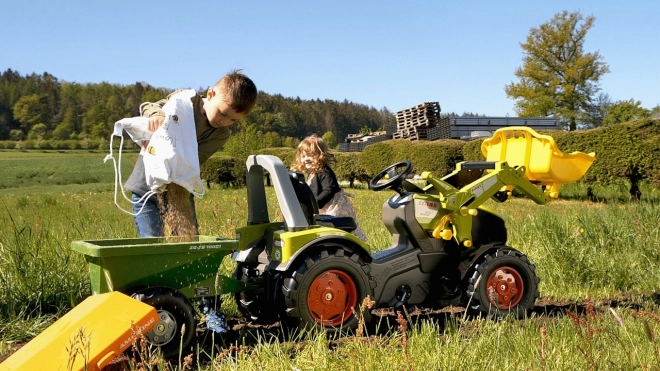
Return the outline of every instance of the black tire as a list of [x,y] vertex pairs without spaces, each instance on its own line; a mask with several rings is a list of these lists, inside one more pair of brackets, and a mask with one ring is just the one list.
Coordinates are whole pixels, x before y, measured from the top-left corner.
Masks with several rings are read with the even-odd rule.
[[282,286],[287,316],[303,328],[325,329],[329,333],[343,333],[353,331],[358,325],[358,318],[353,311],[359,312],[363,300],[368,294],[373,298],[368,277],[365,271],[367,267],[357,254],[353,254],[339,247],[325,246],[325,250],[320,250],[318,254],[307,258],[284,278]]
[[[192,350],[192,343],[195,336],[196,328],[196,321],[193,308],[184,297],[179,294],[163,288],[151,288],[133,294],[134,298],[144,303],[152,306],[157,310],[160,320],[150,331],[144,334],[150,345],[159,348],[164,358],[170,359],[178,357],[181,349],[182,357],[190,354]],[[182,328],[185,324],[185,331],[182,335]]]
[[540,280],[535,273],[535,266],[529,261],[525,255],[514,249],[502,246],[492,253],[486,254],[479,259],[473,268],[472,274],[468,276],[467,295],[466,299],[470,309],[491,317],[504,317],[512,315],[522,318],[534,307],[536,299],[539,297],[538,284]]
[[[270,324],[275,323],[278,319],[277,311],[274,310],[273,306],[272,293],[267,292],[263,284],[261,289],[250,291],[238,292],[234,295],[238,310],[246,319],[256,324]],[[247,283],[261,275],[257,268],[260,263],[249,263],[239,262],[234,274],[234,278],[242,282]]]

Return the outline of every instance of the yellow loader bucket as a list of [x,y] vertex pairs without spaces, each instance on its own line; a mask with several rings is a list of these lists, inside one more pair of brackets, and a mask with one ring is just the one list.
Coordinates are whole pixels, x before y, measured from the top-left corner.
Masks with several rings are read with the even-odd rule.
[[100,370],[132,345],[135,336],[131,324],[135,330],[146,334],[158,321],[158,316],[155,308],[118,292],[90,296],[0,364],[0,371],[71,370]]
[[536,133],[533,129],[526,127],[506,127],[496,131],[491,138],[486,139],[481,146],[481,150],[488,161],[505,161],[511,166],[525,166],[525,177],[532,182],[543,184],[551,197],[556,198],[562,184],[576,181],[582,178],[595,159],[595,153],[586,154],[581,152],[574,152],[566,155],[558,149],[553,137]]

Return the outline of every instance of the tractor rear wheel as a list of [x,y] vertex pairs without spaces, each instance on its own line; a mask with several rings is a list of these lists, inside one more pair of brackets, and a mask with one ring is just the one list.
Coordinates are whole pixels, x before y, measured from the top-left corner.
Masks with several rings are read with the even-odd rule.
[[327,245],[326,249],[300,263],[283,281],[282,289],[285,301],[287,314],[291,318],[298,321],[301,327],[325,329],[328,333],[347,332],[355,329],[359,322],[357,314],[364,298],[368,295],[372,296],[365,264],[357,255],[345,250],[340,247],[336,250]]
[[467,291],[469,308],[489,316],[504,317],[512,314],[522,319],[534,306],[536,300],[539,296],[538,285],[540,280],[535,273],[535,266],[529,261],[525,255],[514,249],[506,247],[500,247],[493,253],[482,256],[475,265],[468,281]]
[[[177,293],[163,288],[150,288],[131,295],[136,299],[146,304],[153,306],[157,311],[159,318],[159,322],[149,331],[144,335],[147,339],[150,345],[160,348],[163,357],[169,359],[178,357],[181,350],[183,356],[189,354],[196,330],[196,321],[193,308],[184,297]],[[182,329],[185,325],[185,331]]]

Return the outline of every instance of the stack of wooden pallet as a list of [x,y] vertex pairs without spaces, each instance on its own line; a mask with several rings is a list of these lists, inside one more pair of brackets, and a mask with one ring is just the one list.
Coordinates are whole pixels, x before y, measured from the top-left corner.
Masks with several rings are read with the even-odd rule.
[[427,129],[434,128],[440,121],[440,106],[438,102],[425,102],[412,108],[396,112],[397,128],[397,132],[393,134],[393,139],[424,140],[428,138]]
[[428,129],[427,132],[427,139],[430,141],[441,139],[448,139],[452,138],[452,135],[450,125],[450,117],[442,117],[439,123],[436,127]]

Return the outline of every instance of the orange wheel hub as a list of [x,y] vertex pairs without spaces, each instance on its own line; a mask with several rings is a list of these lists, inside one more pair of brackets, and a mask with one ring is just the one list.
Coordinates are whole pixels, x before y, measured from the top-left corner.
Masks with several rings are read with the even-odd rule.
[[510,309],[518,305],[522,298],[524,293],[524,284],[521,275],[516,269],[506,266],[502,266],[497,269],[488,277],[486,290],[490,303],[499,309],[504,310]]
[[353,314],[353,310],[357,304],[357,288],[353,278],[343,271],[331,269],[323,272],[314,279],[309,289],[307,297],[307,304],[309,309],[309,313],[316,322],[326,327],[333,327],[338,326],[347,321]]

